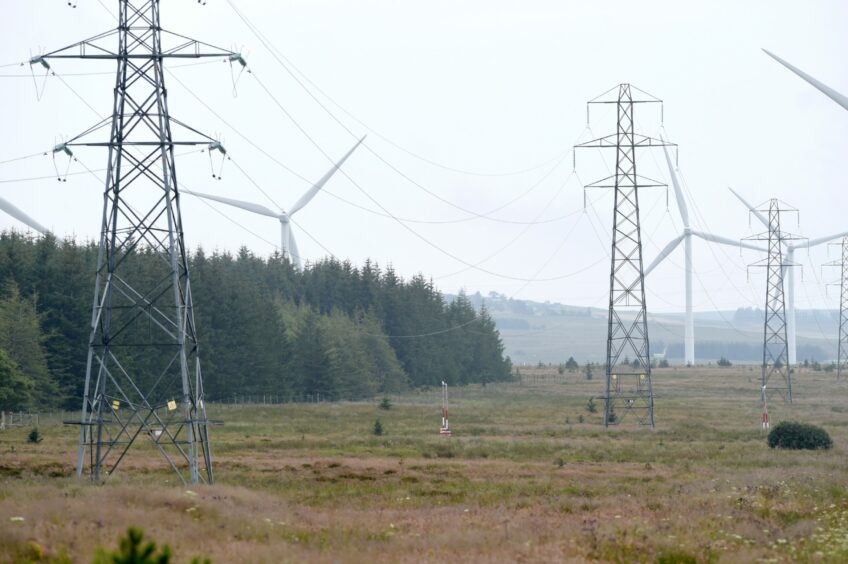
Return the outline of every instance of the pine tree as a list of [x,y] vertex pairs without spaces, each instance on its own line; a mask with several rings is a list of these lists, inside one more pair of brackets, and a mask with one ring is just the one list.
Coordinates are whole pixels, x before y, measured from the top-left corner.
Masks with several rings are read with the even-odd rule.
[[53,407],[61,403],[56,383],[51,377],[43,344],[44,338],[41,329],[41,320],[36,309],[36,296],[28,299],[21,296],[17,285],[10,280],[6,286],[3,297],[0,301],[0,346],[8,355],[19,371],[33,384],[32,399],[36,407]]

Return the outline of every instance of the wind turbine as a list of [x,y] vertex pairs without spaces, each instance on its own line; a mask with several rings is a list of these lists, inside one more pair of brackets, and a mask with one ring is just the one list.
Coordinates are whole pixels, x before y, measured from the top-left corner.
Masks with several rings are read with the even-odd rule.
[[[838,92],[774,54],[767,50],[763,49],[766,54],[816,88],[843,108],[848,110],[848,97]],[[789,299],[787,306],[787,327],[790,365],[796,363],[795,321],[794,298],[794,269],[789,269],[788,275]],[[794,257],[794,250],[800,246],[814,246],[829,242],[846,234],[842,233],[831,237],[825,237],[808,241],[805,245],[787,246],[787,258],[790,263]],[[760,221],[769,224],[760,213],[754,212]],[[750,209],[752,208],[740,195],[733,192]]]
[[848,110],[848,97],[840,93],[814,78],[766,49],[762,49],[766,54],[787,68],[823,93],[846,110]]
[[645,270],[644,275],[646,276],[658,265],[683,241],[684,245],[685,267],[685,308],[684,341],[684,360],[687,365],[695,365],[695,358],[694,318],[693,307],[693,272],[692,237],[696,236],[706,241],[736,247],[741,246],[745,248],[762,251],[763,249],[754,245],[721,236],[692,229],[690,224],[688,210],[683,193],[666,147],[663,147],[667,164],[671,177],[676,200],[683,224],[683,232],[677,237],[670,241],[649,266]]
[[254,203],[182,189],[181,192],[202,198],[219,202],[258,214],[278,219],[281,225],[281,242],[280,247],[283,255],[290,259],[298,269],[302,269],[302,261],[290,223],[290,217],[305,206],[322,188],[360,144],[365,140],[363,136],[347,153],[287,210],[274,211],[260,204]]
[[47,235],[49,230],[20,209],[4,198],[0,197],[0,210],[2,210],[11,216],[43,235]]
[[[786,268],[785,273],[787,284],[786,316],[789,364],[795,365],[797,360],[796,351],[796,330],[795,307],[795,276],[793,268]],[[813,247],[847,236],[848,232],[841,232],[828,236],[806,240],[801,243],[784,242],[786,253],[786,261],[789,265],[794,263],[795,249]],[[767,218],[733,189],[729,188],[730,190],[762,224],[769,228],[769,223]]]

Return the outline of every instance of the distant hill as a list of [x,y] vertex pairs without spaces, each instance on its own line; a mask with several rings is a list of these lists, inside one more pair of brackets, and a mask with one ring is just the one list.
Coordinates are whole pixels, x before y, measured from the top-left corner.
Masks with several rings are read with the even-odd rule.
[[[485,304],[496,323],[506,347],[506,352],[516,364],[529,363],[560,363],[572,356],[580,362],[603,362],[606,353],[607,309],[565,305],[557,303],[512,299],[492,291],[484,297],[480,292],[466,296],[477,309]],[[741,308],[735,311],[699,312],[695,314],[696,358],[698,363],[714,362],[723,356],[734,362],[760,363],[762,352],[763,315],[761,309]],[[796,314],[798,342],[798,359],[825,361],[836,358],[838,310],[798,310]],[[666,313],[654,314],[648,313],[652,353],[665,353],[671,363],[683,363],[683,313]],[[450,302],[456,295],[445,294]]]

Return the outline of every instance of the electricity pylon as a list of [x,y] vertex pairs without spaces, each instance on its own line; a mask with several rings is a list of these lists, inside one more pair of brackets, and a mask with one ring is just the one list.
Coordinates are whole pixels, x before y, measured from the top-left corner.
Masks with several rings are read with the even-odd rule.
[[848,371],[848,235],[842,238],[841,246],[841,259],[833,262],[827,263],[823,266],[834,266],[840,268],[840,280],[833,285],[838,285],[840,289],[840,305],[838,337],[839,335],[837,365],[837,381],[841,380],[843,372]]
[[747,237],[746,240],[768,241],[768,257],[749,266],[758,267],[765,267],[767,272],[767,281],[764,326],[763,355],[761,371],[761,397],[764,407],[764,423],[767,423],[766,407],[769,395],[779,394],[785,401],[792,402],[792,392],[791,379],[792,367],[789,361],[785,304],[784,271],[797,265],[784,259],[783,248],[788,241],[802,239],[781,229],[780,213],[797,212],[794,208],[781,209],[779,200],[771,199],[768,203],[768,209],[755,210],[763,213],[768,212],[768,232]]
[[[140,437],[148,439],[184,483],[213,482],[213,474],[191,290],[179,198],[174,149],[178,146],[213,146],[214,140],[170,116],[164,78],[164,61],[216,57],[233,61],[237,54],[161,29],[159,0],[118,0],[118,28],[46,54],[41,59],[90,59],[115,61],[117,67],[112,115],[68,142],[67,146],[109,148],[101,228],[76,469],[79,477],[88,469],[92,480],[100,480],[113,473]],[[86,139],[108,128],[109,133],[106,141]]]
[[[634,103],[663,103],[630,84],[621,84],[589,102],[589,104],[615,104],[617,109],[617,133],[577,145],[575,148],[614,148],[616,152],[615,174],[591,184],[585,188],[613,188],[615,195],[613,218],[606,367],[606,384],[604,400],[604,425],[618,424],[630,413],[634,413],[640,424],[654,426],[654,405],[651,380],[651,360],[647,321],[639,211],[639,189],[667,185],[637,175],[636,154],[638,148],[677,146],[663,140],[650,137],[634,132]],[[619,364],[622,358],[633,354],[633,363]],[[617,89],[617,95],[614,99],[604,98]],[[634,90],[642,97],[634,98]]]

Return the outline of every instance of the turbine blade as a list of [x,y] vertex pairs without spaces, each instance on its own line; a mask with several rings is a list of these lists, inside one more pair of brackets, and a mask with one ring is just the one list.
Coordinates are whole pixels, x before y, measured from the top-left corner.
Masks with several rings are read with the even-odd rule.
[[686,234],[681,234],[666,245],[666,246],[647,268],[646,268],[644,272],[645,277],[676,248],[684,238]]
[[744,204],[749,211],[753,213],[756,218],[767,228],[769,227],[769,221],[761,212],[757,210],[736,191],[729,187],[728,189]]
[[792,245],[792,248],[807,248],[815,246],[835,240],[843,237],[848,236],[848,232],[843,232],[823,237],[809,240],[805,242],[796,245]]
[[288,212],[290,216],[297,212],[305,206],[323,187],[360,144],[364,141],[365,137],[362,137],[315,185],[314,185],[292,206]]
[[10,202],[0,197],[0,208],[8,214],[40,233],[46,235],[49,230]]
[[290,247],[289,251],[290,255],[290,259],[298,270],[302,270],[303,268],[302,260],[298,249],[293,230],[289,229],[288,238],[288,242]]
[[762,50],[772,58],[816,88],[845,109],[848,110],[848,97],[838,92],[799,69],[776,55],[765,49]]
[[756,251],[766,252],[766,249],[763,248],[744,241],[736,240],[704,232],[693,230],[692,234],[702,239],[707,241],[730,246],[740,247],[752,250],[758,250]]
[[251,212],[276,218],[280,218],[281,214],[279,212],[275,212],[264,206],[258,204],[217,196],[192,191],[185,189],[180,189],[180,193],[189,194],[197,197],[215,201],[246,210]]
[[688,209],[675,171],[672,165],[668,151],[667,146],[663,145],[663,148],[667,164],[671,177],[676,199],[684,227],[690,227]]

